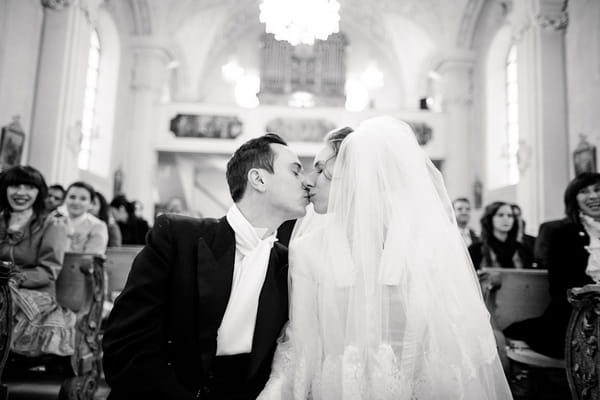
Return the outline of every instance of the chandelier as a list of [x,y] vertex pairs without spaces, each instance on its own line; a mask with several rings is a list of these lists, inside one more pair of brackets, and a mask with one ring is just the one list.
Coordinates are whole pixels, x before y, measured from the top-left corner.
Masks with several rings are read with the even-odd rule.
[[291,45],[306,44],[310,45],[314,44],[315,39],[326,40],[329,35],[339,31],[339,12],[340,6],[338,0],[261,0],[259,22],[266,24],[266,32],[274,34],[276,39],[288,41]]

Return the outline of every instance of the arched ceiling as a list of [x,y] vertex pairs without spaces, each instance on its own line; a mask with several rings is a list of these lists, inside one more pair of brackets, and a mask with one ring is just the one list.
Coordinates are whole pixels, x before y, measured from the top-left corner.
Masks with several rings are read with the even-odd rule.
[[[418,24],[429,33],[438,46],[459,46],[470,44],[470,38],[465,38],[473,24],[478,12],[485,0],[372,0],[368,1],[360,0],[339,0],[341,5],[342,24],[346,17],[354,20],[366,19],[375,22],[382,19],[384,15],[391,13],[402,16]],[[137,35],[168,35],[177,30],[184,20],[196,13],[216,8],[225,8],[232,16],[240,14],[240,10],[245,10],[251,13],[258,14],[259,0],[128,0],[135,23],[133,31]],[[253,20],[237,21],[241,23],[253,23]],[[370,25],[372,29],[378,29],[378,23]],[[229,24],[230,29],[239,29],[233,24]]]
[[[391,68],[404,76],[405,84],[412,85],[414,90],[425,84],[427,69],[431,68],[431,60],[440,60],[451,56],[452,52],[470,49],[472,33],[483,3],[487,0],[340,0],[341,16],[340,28],[347,36],[358,35],[370,43],[375,52],[382,55]],[[214,62],[223,54],[230,53],[244,35],[258,32],[262,27],[258,20],[260,0],[127,0],[134,24],[132,35],[159,38],[162,44],[168,44],[170,55],[181,62],[181,68],[177,71],[179,87],[191,91],[187,97],[192,98],[194,89],[189,89],[214,66]],[[419,69],[424,72],[417,76],[409,74]],[[196,58],[193,63],[186,62],[186,58]]]

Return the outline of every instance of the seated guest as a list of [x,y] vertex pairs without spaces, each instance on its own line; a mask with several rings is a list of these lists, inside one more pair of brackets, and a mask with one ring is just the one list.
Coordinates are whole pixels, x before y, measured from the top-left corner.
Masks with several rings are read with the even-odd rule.
[[547,258],[549,253],[549,248],[550,244],[549,240],[552,233],[561,226],[566,224],[570,224],[570,220],[567,218],[557,220],[553,220],[542,223],[539,228],[538,235],[535,241],[534,250],[534,259],[538,269],[548,269],[549,261]]
[[112,200],[110,204],[111,211],[120,228],[122,236],[122,245],[145,245],[145,237],[149,229],[149,225],[144,219],[140,219],[135,216],[135,212],[134,205],[126,199],[124,195],[119,195]]
[[168,213],[172,213],[180,215],[187,215],[187,212],[185,210],[182,199],[178,197],[172,197],[168,202],[166,206],[166,212]]
[[108,234],[107,225],[102,221],[89,213],[95,198],[95,192],[92,186],[84,182],[75,182],[68,187],[65,202],[67,210],[70,243],[67,249],[72,252],[79,252],[101,254],[105,254],[108,241]]
[[533,260],[533,254],[521,243],[517,240],[518,226],[515,221],[512,209],[510,204],[505,202],[494,202],[486,207],[483,215],[481,219],[481,242],[473,244],[469,247],[469,252],[474,265],[476,269],[485,268],[531,268]]
[[144,207],[142,202],[138,200],[133,200],[132,202],[134,209],[134,215],[139,218],[143,218],[143,213]]
[[533,254],[535,245],[536,237],[526,234],[526,223],[522,216],[522,211],[519,205],[513,203],[511,206],[515,220],[519,228],[517,236],[517,241],[521,242],[525,246],[529,252]]
[[141,224],[149,227],[148,221],[145,219],[143,215],[144,207],[143,203],[139,200],[133,200],[131,203],[133,210],[133,214]]
[[541,224],[539,238],[543,243],[543,247],[538,247],[545,254],[539,254],[540,267],[548,269],[551,302],[544,314],[540,317],[514,323],[505,329],[504,333],[508,338],[524,340],[534,351],[555,358],[563,358],[566,331],[572,308],[567,299],[567,289],[584,286],[600,279],[598,261],[600,257],[589,257],[590,254],[596,254],[600,249],[600,173],[582,173],[571,181],[566,188],[564,196],[566,219]]
[[45,199],[45,210],[47,214],[51,213],[63,204],[66,192],[64,188],[59,184],[55,184],[48,187],[48,193]]
[[110,212],[108,204],[104,196],[100,192],[96,191],[95,196],[90,212],[92,214],[101,220],[107,225],[108,231],[108,247],[120,247],[122,244],[122,238],[119,226]]
[[0,259],[14,262],[14,268],[9,283],[14,306],[13,331],[11,351],[27,356],[37,356],[41,354],[54,354],[64,356],[74,354],[76,316],[72,311],[64,309],[56,303],[55,282],[62,266],[67,240],[67,229],[64,217],[56,216],[45,216],[45,201],[48,189],[40,172],[30,166],[16,166],[0,174]]
[[475,232],[469,227],[469,224],[471,216],[471,208],[470,201],[466,198],[456,198],[452,203],[454,211],[457,224],[462,237],[464,242],[467,247],[474,243],[479,242],[479,239]]

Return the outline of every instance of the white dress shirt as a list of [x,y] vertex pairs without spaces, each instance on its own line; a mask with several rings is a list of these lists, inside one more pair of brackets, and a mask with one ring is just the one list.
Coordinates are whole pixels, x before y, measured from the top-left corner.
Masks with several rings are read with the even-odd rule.
[[253,228],[234,203],[225,217],[235,233],[236,247],[231,293],[223,319],[218,330],[217,343],[217,355],[229,355],[251,353],[259,298],[266,274],[272,246],[277,239],[274,233],[263,239],[262,238],[267,232],[267,228]]

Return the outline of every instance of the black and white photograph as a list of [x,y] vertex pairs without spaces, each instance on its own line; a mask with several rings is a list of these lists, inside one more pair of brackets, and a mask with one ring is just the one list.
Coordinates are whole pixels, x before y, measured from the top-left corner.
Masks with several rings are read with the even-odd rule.
[[600,145],[600,0],[0,0],[0,400],[600,400],[600,175],[597,152]]

